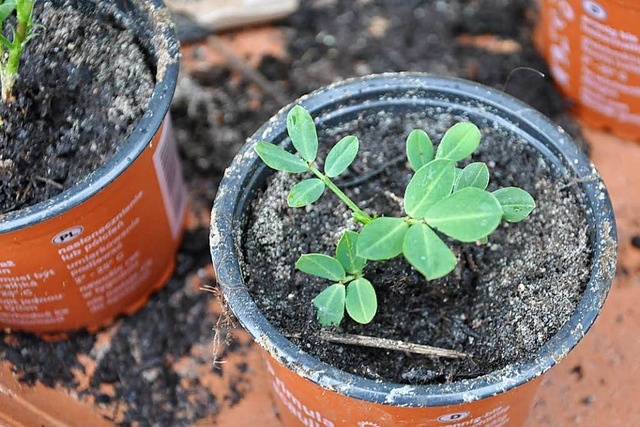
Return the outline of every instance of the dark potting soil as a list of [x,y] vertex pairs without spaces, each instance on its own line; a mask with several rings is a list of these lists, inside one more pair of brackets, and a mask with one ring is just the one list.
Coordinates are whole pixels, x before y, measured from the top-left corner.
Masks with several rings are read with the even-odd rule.
[[59,7],[54,7],[51,2],[36,2],[35,19],[42,26],[37,37],[29,43],[23,55],[18,78],[13,92],[15,101],[0,104],[0,214],[26,207],[51,198],[80,181],[99,167],[117,151],[147,107],[154,87],[154,77],[147,64],[147,58],[123,19],[104,14],[104,8],[84,4],[76,9],[82,2],[67,0]]
[[[345,205],[327,191],[321,200],[302,210],[287,207],[286,196],[291,187],[302,178],[283,173],[274,174],[263,193],[254,200],[242,240],[245,281],[260,310],[286,336],[303,336],[295,341],[304,351],[340,369],[370,378],[400,383],[420,384],[451,381],[480,376],[534,356],[537,351],[570,317],[590,276],[591,258],[586,218],[573,187],[531,148],[508,133],[485,122],[483,126],[483,142],[473,161],[487,162],[492,178],[489,190],[516,185],[531,193],[538,205],[530,217],[518,224],[503,223],[490,237],[487,245],[463,244],[448,240],[459,261],[452,275],[428,282],[403,259],[369,263],[364,274],[375,286],[378,298],[378,313],[371,323],[363,326],[346,318],[336,330],[340,333],[349,333],[385,338],[461,351],[471,356],[465,360],[444,360],[392,351],[326,343],[317,337],[318,327],[311,300],[331,283],[295,270],[295,263],[299,256],[308,253],[334,254],[336,245],[345,229],[359,230]],[[437,141],[448,127],[464,118],[432,110],[419,113],[377,112],[348,123],[318,132],[325,150],[347,134],[356,134],[361,142],[361,150],[349,173],[336,182],[363,210],[385,216],[402,216],[401,199],[412,174],[404,160],[404,139],[414,127],[424,129]],[[356,186],[351,183],[386,166],[384,171]]]
[[[272,87],[290,100],[333,81],[370,72],[412,70],[464,77],[502,89],[508,76],[515,67],[528,66],[547,72],[544,62],[533,48],[530,40],[531,28],[526,12],[532,2],[528,0],[453,0],[445,2],[406,0],[369,1],[363,0],[321,0],[301,2],[301,10],[277,24],[286,34],[288,55],[282,58],[265,56],[257,70],[265,76]],[[189,359],[208,366],[208,361],[192,357],[192,348],[209,348],[218,317],[205,308],[212,302],[210,294],[192,292],[190,281],[208,262],[207,229],[203,227],[187,233],[177,257],[177,270],[167,285],[151,297],[148,304],[134,315],[122,318],[105,333],[116,331],[109,346],[104,346],[92,335],[81,333],[66,341],[46,342],[26,334],[3,334],[0,343],[0,358],[10,362],[19,378],[28,383],[38,382],[74,391],[79,387],[75,371],[84,369],[78,358],[87,358],[97,363],[93,379],[88,388],[78,394],[84,398],[118,406],[124,414],[122,425],[191,425],[240,399],[243,395],[245,376],[240,374],[246,367],[232,363],[216,366],[214,375],[232,372],[229,389],[224,398],[217,398],[202,384],[199,375],[176,378],[172,361]],[[227,66],[216,66],[189,74],[182,72],[171,111],[190,196],[190,207],[198,216],[209,211],[223,172],[245,140],[282,106],[250,78]],[[524,71],[515,71],[505,91],[519,97],[559,123],[582,145],[577,124],[565,114],[565,104],[549,79]],[[519,51],[499,53],[460,44],[455,37],[463,33],[490,34],[517,42],[522,47]],[[391,21],[383,37],[373,35],[369,27],[381,17]],[[226,349],[230,353],[246,352],[246,346],[236,342]],[[115,394],[107,397],[101,390],[108,385],[114,386]],[[424,292],[428,285],[404,288]]]

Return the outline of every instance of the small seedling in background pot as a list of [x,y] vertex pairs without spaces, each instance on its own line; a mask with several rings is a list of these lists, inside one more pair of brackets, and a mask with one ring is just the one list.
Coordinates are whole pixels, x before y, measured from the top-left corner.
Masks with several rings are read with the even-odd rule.
[[415,172],[404,193],[404,217],[378,217],[364,212],[330,180],[340,175],[352,164],[359,150],[359,142],[355,136],[348,136],[339,141],[328,153],[322,173],[315,165],[318,147],[318,140],[315,125],[309,113],[302,106],[296,106],[288,113],[287,130],[298,156],[270,143],[260,141],[254,148],[262,160],[273,169],[293,173],[311,172],[315,177],[303,180],[294,186],[288,196],[288,204],[292,207],[302,207],[317,201],[328,188],[349,207],[355,221],[363,225],[360,234],[350,230],[344,233],[337,246],[335,258],[322,254],[303,254],[296,263],[298,270],[335,282],[314,299],[318,320],[324,326],[341,324],[345,310],[354,321],[365,324],[372,320],[377,310],[377,300],[374,286],[362,275],[367,260],[378,261],[391,259],[401,255],[428,280],[438,279],[450,273],[456,266],[457,258],[438,233],[462,242],[485,242],[501,221],[518,222],[527,217],[535,207],[534,199],[524,190],[514,187],[502,188],[492,192],[486,190],[490,179],[488,167],[482,162],[470,163],[462,169],[455,165],[471,155],[480,144],[481,134],[477,126],[468,122],[457,123],[445,133],[436,151],[428,135],[422,130],[413,130],[406,140],[406,153],[410,166]]
[[[1,97],[3,102],[7,102],[13,99],[12,91],[15,84],[19,68],[21,56],[28,42],[38,35],[34,32],[33,11],[35,0],[0,0],[0,21],[3,30],[8,28],[11,35],[11,40],[3,34],[0,34],[0,42],[2,45],[2,55],[0,59],[0,71]],[[14,27],[6,22],[15,13],[16,19],[16,26]]]

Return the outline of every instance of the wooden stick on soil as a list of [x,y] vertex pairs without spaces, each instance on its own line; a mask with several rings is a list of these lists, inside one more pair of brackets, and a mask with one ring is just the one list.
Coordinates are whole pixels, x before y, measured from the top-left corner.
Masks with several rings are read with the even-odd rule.
[[39,176],[35,176],[35,179],[46,184],[61,190],[65,187],[61,184],[48,178]]
[[[402,351],[435,357],[459,359],[471,357],[468,354],[452,350],[401,341],[382,338],[350,334],[336,334],[328,332],[320,332],[317,336],[321,339],[328,342],[376,348],[390,350]],[[287,338],[301,338],[301,334],[288,334]]]

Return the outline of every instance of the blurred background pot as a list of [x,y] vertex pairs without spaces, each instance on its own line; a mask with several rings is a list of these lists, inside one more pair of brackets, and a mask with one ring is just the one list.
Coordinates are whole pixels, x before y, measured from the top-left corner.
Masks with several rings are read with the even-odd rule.
[[132,20],[138,41],[148,56],[152,71],[155,75],[155,87],[147,109],[128,138],[112,158],[92,174],[71,188],[46,201],[5,215],[0,218],[0,328],[50,334],[84,328],[95,329],[122,313],[129,313],[141,306],[152,291],[162,286],[174,269],[174,258],[182,232],[186,205],[186,191],[167,113],[177,80],[179,49],[172,26],[162,3],[155,1],[115,1],[116,6]]
[[640,3],[628,0],[539,0],[539,20],[536,31],[538,46],[549,65],[551,74],[562,93],[573,102],[572,107],[577,116],[589,125],[609,131],[621,137],[640,141],[640,50],[640,30],[637,23],[640,19]]

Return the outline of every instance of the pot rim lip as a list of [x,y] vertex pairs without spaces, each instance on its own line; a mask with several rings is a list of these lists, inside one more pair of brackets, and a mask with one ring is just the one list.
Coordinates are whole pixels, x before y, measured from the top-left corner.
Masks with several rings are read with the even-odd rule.
[[[326,389],[354,398],[375,403],[411,407],[432,407],[467,403],[499,394],[535,379],[559,362],[582,338],[596,319],[608,294],[615,270],[617,246],[616,226],[611,203],[606,189],[596,169],[562,129],[533,108],[510,96],[489,87],[457,78],[441,77],[423,73],[386,73],[345,80],[317,90],[284,107],[247,141],[228,168],[220,185],[211,214],[210,247],[214,268],[225,299],[240,322],[262,348],[277,361],[298,375]],[[571,160],[566,169],[571,168],[577,178],[591,178],[579,184],[585,196],[585,213],[594,217],[593,264],[590,279],[576,309],[566,324],[540,348],[536,356],[530,360],[507,366],[483,376],[451,383],[414,386],[376,381],[342,371],[302,351],[271,325],[257,307],[245,286],[236,253],[237,240],[232,228],[241,189],[258,158],[251,148],[257,141],[279,133],[273,127],[284,126],[283,117],[290,108],[299,103],[312,111],[354,96],[387,88],[392,86],[410,89],[432,89],[446,90],[449,97],[459,96],[488,103],[498,111],[517,121],[518,125],[506,120],[503,125],[510,125],[513,131],[522,125],[535,126],[551,137],[553,146],[563,160]],[[551,161],[550,152],[544,152],[536,145],[537,150]],[[459,107],[463,105],[458,99],[455,105]]]
[[[0,234],[12,232],[35,225],[63,214],[77,206],[86,200],[96,195],[121,175],[144,151],[160,128],[169,110],[171,101],[176,87],[179,68],[180,51],[173,23],[163,26],[162,36],[165,42],[160,44],[163,48],[161,53],[167,55],[166,65],[160,79],[156,81],[146,109],[129,136],[118,150],[101,166],[83,180],[53,197],[42,202],[0,215]],[[154,12],[162,15],[169,12],[161,0],[151,0],[148,8]],[[154,30],[152,34],[157,34]]]

